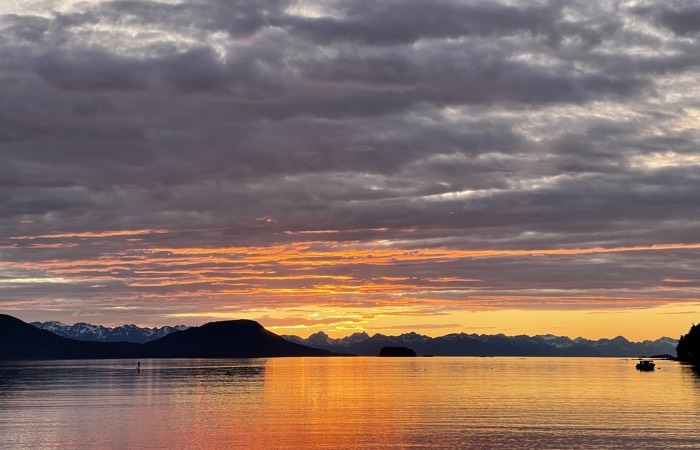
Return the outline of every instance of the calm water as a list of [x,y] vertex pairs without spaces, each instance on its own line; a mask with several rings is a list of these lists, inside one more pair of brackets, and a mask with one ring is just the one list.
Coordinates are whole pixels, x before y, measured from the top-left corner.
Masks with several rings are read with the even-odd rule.
[[668,361],[659,361],[655,373],[636,372],[633,360],[597,358],[357,358],[292,358],[240,360],[142,360],[139,373],[134,360],[66,361],[0,363],[0,449],[77,449],[222,448],[266,449],[490,448],[700,448],[700,378],[687,367]]

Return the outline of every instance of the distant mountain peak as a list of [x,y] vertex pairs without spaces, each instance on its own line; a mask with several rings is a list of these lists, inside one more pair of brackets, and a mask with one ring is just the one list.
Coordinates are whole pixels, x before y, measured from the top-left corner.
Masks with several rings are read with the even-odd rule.
[[323,338],[327,339],[330,337],[323,331],[319,331],[314,333],[309,336],[309,339],[314,338]]
[[410,338],[420,338],[425,337],[425,336],[412,331],[413,332],[404,333],[399,336],[402,336]]
[[360,332],[356,332],[349,336],[350,337],[361,337],[368,338],[370,337],[369,334],[364,331]]

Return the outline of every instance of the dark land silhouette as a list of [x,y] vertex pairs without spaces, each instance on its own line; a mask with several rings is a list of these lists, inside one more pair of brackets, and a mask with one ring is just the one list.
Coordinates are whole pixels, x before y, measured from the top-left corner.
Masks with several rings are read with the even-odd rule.
[[138,344],[122,342],[118,343],[106,343],[79,341],[58,336],[46,330],[41,330],[14,317],[2,314],[0,318],[0,359],[75,359],[98,358],[129,358],[138,351]]
[[[549,335],[529,336],[484,335],[456,333],[434,338],[411,332],[396,336],[377,334],[371,336],[364,332],[338,339],[331,338],[323,332],[317,332],[305,339],[295,336],[279,336],[265,329],[257,322],[246,320],[216,322],[172,332],[177,327],[165,327],[169,333],[164,337],[144,343],[79,341],[54,334],[76,326],[53,327],[51,332],[37,328],[37,324],[28,324],[12,316],[0,315],[0,359],[49,359],[181,357],[255,357],[278,356],[324,356],[334,354],[377,356],[383,347],[408,347],[420,355],[451,356],[600,356],[633,357],[656,355],[673,358],[678,344],[680,360],[691,361],[693,352],[691,343],[700,333],[700,328],[695,328],[679,342],[670,338],[661,338],[655,341],[631,342],[621,336],[611,339],[592,340]],[[109,329],[95,325],[81,324],[103,333]],[[115,336],[103,336],[104,339],[114,340]]]
[[201,326],[170,334],[160,339],[146,343],[142,345],[146,355],[152,357],[245,357],[314,356],[329,356],[334,354],[327,350],[313,348],[299,344],[290,342],[267,330],[258,323],[251,320],[234,320],[230,321],[212,322]]
[[700,324],[697,325],[693,324],[687,334],[680,336],[676,349],[677,359],[680,361],[694,364],[696,366],[700,366]]
[[379,356],[384,357],[415,357],[417,352],[407,347],[384,347],[379,351]]
[[290,342],[267,330],[256,322],[248,320],[239,320],[214,322],[170,334],[160,339],[143,344],[123,342],[116,343],[79,341],[58,336],[48,331],[39,329],[12,316],[0,314],[0,360],[57,359],[143,358],[178,358],[239,357],[243,358],[258,357],[302,356],[331,356],[335,353]]

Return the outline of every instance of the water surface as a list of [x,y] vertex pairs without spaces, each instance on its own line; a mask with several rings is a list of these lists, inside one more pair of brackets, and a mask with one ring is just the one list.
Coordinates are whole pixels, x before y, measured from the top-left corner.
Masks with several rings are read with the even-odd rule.
[[317,449],[448,448],[700,448],[700,379],[688,367],[669,361],[659,361],[655,372],[637,372],[634,360],[599,358],[378,358],[340,358],[215,359],[141,360],[141,371],[136,370],[136,360],[0,362],[0,449],[165,448]]

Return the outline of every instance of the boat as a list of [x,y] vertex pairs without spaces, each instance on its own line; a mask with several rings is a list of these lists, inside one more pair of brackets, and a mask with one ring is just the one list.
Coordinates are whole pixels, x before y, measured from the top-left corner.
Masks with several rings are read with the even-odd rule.
[[642,371],[651,371],[655,370],[655,364],[653,361],[649,360],[640,360],[636,365],[636,369]]

